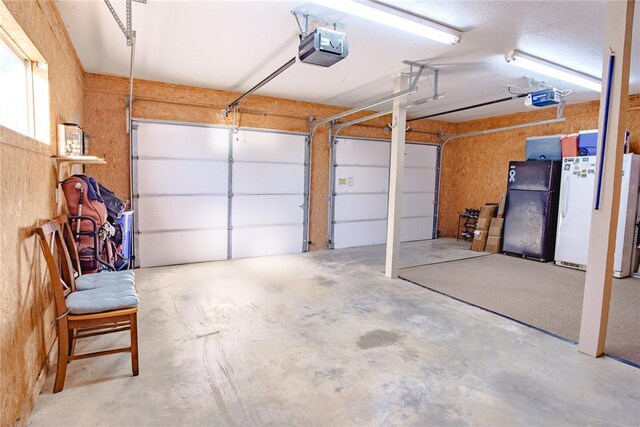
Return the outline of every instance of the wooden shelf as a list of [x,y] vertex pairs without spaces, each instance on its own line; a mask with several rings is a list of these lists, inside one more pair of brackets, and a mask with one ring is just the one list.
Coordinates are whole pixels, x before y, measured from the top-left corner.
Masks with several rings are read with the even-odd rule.
[[59,165],[63,163],[76,164],[106,164],[106,161],[102,158],[94,156],[51,156]]
[[61,165],[66,164],[72,165],[83,164],[107,164],[105,159],[94,156],[50,156],[56,163],[56,172],[57,180],[56,187],[54,191],[58,212],[61,212],[61,204],[62,199],[59,194],[59,191],[61,187],[62,176],[61,175],[62,170]]

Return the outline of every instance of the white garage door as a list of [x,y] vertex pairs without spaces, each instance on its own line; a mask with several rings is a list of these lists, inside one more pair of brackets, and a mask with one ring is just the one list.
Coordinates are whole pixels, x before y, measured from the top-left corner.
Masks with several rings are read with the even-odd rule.
[[[333,188],[331,228],[330,235],[332,247],[337,248],[382,244],[386,242],[386,233],[390,152],[390,143],[386,141],[339,138],[335,142],[333,148]],[[438,146],[406,143],[405,150],[404,185],[402,210],[401,241],[425,240],[433,238],[433,234],[436,170]]]
[[232,185],[232,233],[231,256],[236,258],[301,252],[303,247],[304,216],[305,140],[303,136],[241,130],[234,135]]
[[227,235],[229,135],[228,130],[217,128],[148,123],[139,123],[136,130],[134,147],[135,209],[137,244],[136,257],[140,266],[145,267],[223,259],[227,259]]
[[134,127],[134,191],[136,238],[135,242],[137,264],[145,267],[298,252],[303,251],[304,229],[305,136],[269,132],[241,130],[235,133],[228,129],[203,126],[137,121]]

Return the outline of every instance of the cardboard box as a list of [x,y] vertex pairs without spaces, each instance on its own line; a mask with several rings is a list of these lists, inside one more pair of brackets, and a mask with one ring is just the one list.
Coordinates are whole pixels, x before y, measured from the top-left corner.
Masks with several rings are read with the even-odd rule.
[[489,233],[489,237],[496,237],[501,238],[503,233],[503,229],[502,228],[494,227],[492,228],[490,228],[488,232]]
[[498,218],[503,218],[505,209],[506,201],[506,194],[502,194],[500,197],[498,210],[497,215]]
[[503,228],[504,222],[504,218],[503,218],[493,217],[495,218],[491,218],[490,227],[491,228]]
[[484,253],[485,252],[487,252],[493,254],[497,254],[501,253],[499,247],[487,244],[485,247]]
[[480,211],[479,218],[488,218],[495,217],[497,213],[498,209],[498,204],[492,203],[490,204],[486,204],[482,207]]
[[476,225],[476,229],[482,231],[488,231],[490,227],[490,223],[492,218],[479,218]]
[[497,245],[501,243],[501,237],[489,236],[487,238],[487,244]]
[[492,218],[491,221],[489,229],[489,237],[502,237],[502,233],[504,224],[504,218]]
[[489,236],[487,239],[485,246],[485,251],[491,253],[501,253],[502,239],[501,237],[497,237]]
[[488,233],[489,232],[485,231],[476,230],[474,233],[474,239],[472,243],[471,250],[474,251],[480,252],[484,251],[486,243],[488,237]]
[[486,241],[488,237],[488,232],[487,230],[481,231],[483,230],[475,230],[473,234],[474,234],[474,240],[484,240]]
[[477,240],[475,238],[472,244],[471,249],[473,251],[479,252],[483,252],[485,248],[486,244],[486,240]]

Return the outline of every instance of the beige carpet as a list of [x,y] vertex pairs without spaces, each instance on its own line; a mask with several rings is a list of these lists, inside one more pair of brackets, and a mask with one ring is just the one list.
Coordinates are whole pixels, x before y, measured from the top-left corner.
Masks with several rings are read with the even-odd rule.
[[[557,266],[551,263],[542,263],[504,255],[492,255],[482,257],[402,269],[400,277],[442,293],[514,319],[575,342],[578,340],[585,276],[584,272]],[[614,279],[606,348],[606,353],[640,365],[640,278]]]

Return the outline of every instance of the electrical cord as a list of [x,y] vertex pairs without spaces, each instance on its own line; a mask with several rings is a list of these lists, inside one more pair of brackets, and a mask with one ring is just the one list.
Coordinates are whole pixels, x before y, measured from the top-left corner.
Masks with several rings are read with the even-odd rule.
[[513,86],[509,85],[507,87],[508,92],[512,95],[518,95],[527,94],[531,92],[528,90],[524,90],[521,92],[516,92],[512,91],[512,87]]

